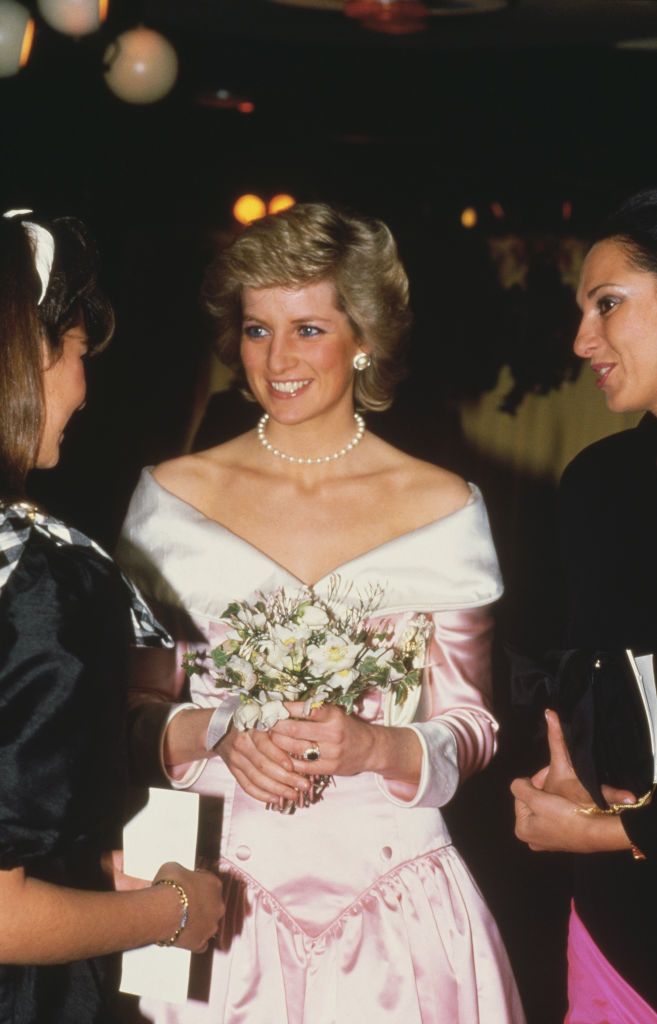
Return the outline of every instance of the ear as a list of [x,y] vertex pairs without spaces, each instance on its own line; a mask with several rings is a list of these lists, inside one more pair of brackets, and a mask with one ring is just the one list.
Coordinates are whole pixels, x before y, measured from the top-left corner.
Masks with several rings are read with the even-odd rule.
[[43,335],[41,335],[39,339],[39,345],[41,352],[41,369],[43,373],[52,366],[55,360],[54,360],[53,355]]

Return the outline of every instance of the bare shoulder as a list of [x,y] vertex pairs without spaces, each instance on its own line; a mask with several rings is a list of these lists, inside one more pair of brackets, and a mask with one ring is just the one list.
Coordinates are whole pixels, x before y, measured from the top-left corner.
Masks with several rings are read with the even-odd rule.
[[407,470],[409,487],[418,508],[423,507],[430,518],[438,519],[451,514],[463,508],[471,498],[471,489],[463,478],[449,470],[418,459],[411,459]]
[[223,444],[200,452],[174,458],[158,464],[153,471],[153,476],[160,485],[172,493],[189,501],[200,490],[204,490],[209,486],[216,486],[232,474],[240,463],[246,434]]
[[414,507],[414,513],[420,521],[433,521],[453,513],[465,506],[470,499],[472,492],[465,480],[456,473],[431,463],[412,457],[386,444],[380,453],[386,457],[388,479],[392,490]]

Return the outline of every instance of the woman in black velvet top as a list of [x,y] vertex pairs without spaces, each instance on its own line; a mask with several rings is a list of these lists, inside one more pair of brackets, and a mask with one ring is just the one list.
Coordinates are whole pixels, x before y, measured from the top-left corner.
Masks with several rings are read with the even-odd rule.
[[575,887],[569,937],[569,1024],[657,1024],[657,799],[653,799],[655,776],[649,731],[626,651],[638,655],[657,654],[657,190],[629,199],[606,224],[584,262],[578,293],[582,316],[574,351],[589,363],[611,411],[645,411],[640,426],[604,439],[581,452],[565,471],[560,491],[562,544],[569,597],[568,651],[563,654],[555,704],[560,708],[561,722],[554,710],[547,712],[551,763],[532,779],[515,780],[517,835],[536,850],[562,850],[584,855],[575,858]]
[[100,547],[25,500],[25,480],[30,469],[55,466],[65,425],[85,398],[84,358],[105,343],[114,324],[111,309],[96,287],[96,254],[83,226],[70,218],[38,223],[22,214],[0,218],[0,1024],[84,1024],[114,1020],[111,1003],[116,963],[108,954],[159,941],[202,950],[223,912],[220,881],[208,872],[191,872],[174,863],[162,866],[152,884],[121,878],[127,891],[111,892],[100,868],[101,853],[116,848],[123,806],[124,770],[122,727],[126,662],[130,645],[171,643],[134,590]]

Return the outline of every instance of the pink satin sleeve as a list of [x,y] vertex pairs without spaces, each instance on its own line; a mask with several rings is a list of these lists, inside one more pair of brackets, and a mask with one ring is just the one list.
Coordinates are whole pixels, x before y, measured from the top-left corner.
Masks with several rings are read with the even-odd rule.
[[410,726],[417,734],[423,749],[421,777],[417,788],[398,782],[381,782],[382,788],[393,801],[412,806],[443,806],[451,799],[462,780],[484,768],[495,752],[498,724],[490,711],[492,618],[488,607],[437,613],[433,615],[434,631],[428,650],[423,685],[423,693],[417,720]]

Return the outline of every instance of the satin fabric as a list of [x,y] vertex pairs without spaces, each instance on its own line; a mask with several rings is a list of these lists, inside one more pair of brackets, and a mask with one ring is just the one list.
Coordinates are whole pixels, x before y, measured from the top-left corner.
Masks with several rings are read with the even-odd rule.
[[[113,563],[89,547],[58,543],[35,528],[22,541],[21,554],[0,593],[0,869],[24,868],[26,876],[78,889],[103,890],[109,886],[100,869],[101,851],[118,847],[125,791],[125,754],[123,735],[128,646],[134,639],[131,615],[131,594]],[[103,1024],[119,1019],[112,1011],[118,968],[117,957],[98,957],[73,963],[35,966],[0,965],[0,1024]],[[0,538],[8,535],[0,524]]]
[[[451,798],[461,778],[483,767],[495,751],[496,723],[488,707],[490,618],[487,606],[502,589],[481,495],[474,488],[470,502],[460,511],[378,547],[336,569],[341,581],[352,585],[350,601],[376,583],[385,587],[385,599],[376,613],[400,633],[419,611],[434,622],[414,728],[424,749],[422,776],[417,788],[383,780],[372,773],[337,778],[321,802],[290,817],[270,812],[240,789],[219,757],[179,769],[177,784],[224,798],[221,867],[226,873],[227,914],[217,941],[209,1005],[191,1000],[183,1008],[142,1000],[142,1014],[159,1024],[280,1024],[485,1024],[522,1024],[524,1017],[508,960],[494,923],[475,884],[452,844],[439,808]],[[144,474],[129,511],[118,556],[165,613],[182,649],[218,641],[227,627],[219,619],[228,602],[280,587],[298,588],[301,582],[257,549],[162,489],[148,472]],[[132,697],[147,716],[155,701],[179,700],[183,681],[173,662],[167,677],[161,662],[142,666],[143,682]],[[194,677],[190,699],[199,706],[214,707],[224,696]],[[384,705],[377,693],[369,694],[360,713],[371,722],[383,721]],[[314,587],[322,594],[329,585],[328,575]]]
[[657,1024],[657,1014],[621,976],[599,950],[578,915],[573,902],[571,909],[568,940],[568,954],[569,974],[568,985],[569,1007],[564,1024]]

